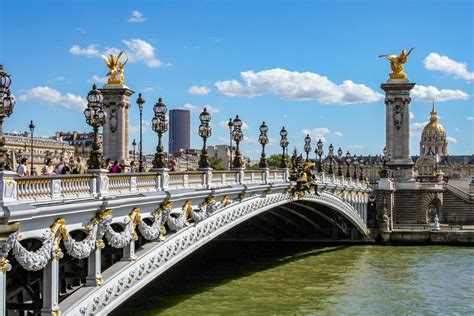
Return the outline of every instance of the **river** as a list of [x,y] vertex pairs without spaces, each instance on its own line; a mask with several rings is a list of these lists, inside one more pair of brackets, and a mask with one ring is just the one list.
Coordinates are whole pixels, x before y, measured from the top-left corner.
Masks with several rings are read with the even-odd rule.
[[367,245],[326,246],[305,244],[289,244],[238,242],[213,242],[177,265],[116,309],[112,315],[322,315],[340,315],[344,314],[373,315],[394,314],[398,315],[467,314],[474,315],[474,248],[441,246],[400,246],[396,247]]

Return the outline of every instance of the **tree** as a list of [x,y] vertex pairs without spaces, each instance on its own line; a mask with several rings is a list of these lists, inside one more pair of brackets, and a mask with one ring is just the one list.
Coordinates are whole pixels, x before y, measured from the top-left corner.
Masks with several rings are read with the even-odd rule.
[[[271,154],[267,159],[267,161],[269,168],[273,169],[278,168],[280,168],[281,163],[283,154]],[[287,154],[287,160],[290,165],[291,161],[291,160],[289,156]]]
[[223,166],[222,159],[215,157],[211,156],[210,158],[209,156],[209,164],[212,169],[217,170],[225,170],[225,167]]

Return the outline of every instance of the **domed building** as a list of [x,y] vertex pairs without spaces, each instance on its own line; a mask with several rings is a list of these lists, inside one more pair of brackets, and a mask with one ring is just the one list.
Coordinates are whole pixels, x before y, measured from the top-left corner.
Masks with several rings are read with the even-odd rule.
[[420,146],[420,156],[431,155],[446,156],[448,153],[448,145],[446,137],[446,132],[443,126],[439,123],[436,110],[433,101],[433,105],[430,118],[430,122],[424,127],[421,137]]

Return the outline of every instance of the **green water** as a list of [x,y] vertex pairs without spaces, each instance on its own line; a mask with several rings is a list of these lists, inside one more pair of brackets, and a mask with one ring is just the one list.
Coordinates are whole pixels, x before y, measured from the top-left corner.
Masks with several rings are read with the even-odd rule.
[[312,245],[287,245],[276,248],[267,243],[230,243],[216,242],[198,252],[163,275],[118,308],[114,315],[320,315],[345,315],[349,314],[366,315],[393,315],[474,314],[474,248],[439,246],[405,246],[399,247],[363,246],[316,247]]

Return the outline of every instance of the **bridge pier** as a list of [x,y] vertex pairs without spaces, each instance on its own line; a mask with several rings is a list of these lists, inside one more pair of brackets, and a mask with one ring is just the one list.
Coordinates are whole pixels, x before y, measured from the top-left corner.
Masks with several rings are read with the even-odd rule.
[[96,243],[96,248],[91,254],[88,258],[88,273],[86,279],[86,286],[100,286],[103,282],[103,278],[101,272],[101,256],[102,248],[104,247],[104,243],[102,239],[98,239]]

